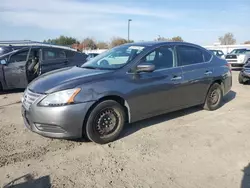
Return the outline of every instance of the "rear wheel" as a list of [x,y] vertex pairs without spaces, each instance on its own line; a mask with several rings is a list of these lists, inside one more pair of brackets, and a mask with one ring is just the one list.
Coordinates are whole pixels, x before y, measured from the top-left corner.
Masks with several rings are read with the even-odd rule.
[[124,126],[125,120],[126,115],[125,117],[124,107],[115,101],[111,100],[107,100],[107,101],[100,102],[91,112],[87,120],[85,128],[85,132],[87,137],[92,141],[99,144],[103,144],[111,142],[115,140],[120,134]]
[[212,111],[217,109],[221,106],[223,95],[222,89],[220,84],[216,83],[214,83],[210,88],[207,94],[205,104],[204,102],[204,107],[202,107],[206,110]]

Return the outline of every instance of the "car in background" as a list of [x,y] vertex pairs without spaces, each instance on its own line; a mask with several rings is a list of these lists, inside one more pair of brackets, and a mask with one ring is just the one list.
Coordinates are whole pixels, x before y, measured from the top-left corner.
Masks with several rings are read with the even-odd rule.
[[0,56],[0,90],[5,90],[19,88],[25,88],[32,80],[41,75],[47,72],[62,68],[76,66],[80,66],[86,62],[87,55],[83,53],[76,52],[75,50],[66,49],[57,47],[41,46],[35,45],[37,46],[26,46],[21,48],[13,50]]
[[219,57],[224,59],[225,57],[225,55],[223,51],[221,50],[208,50],[210,51],[215,55]]
[[86,137],[92,141],[101,144],[107,143],[115,140],[120,134],[125,124],[134,122],[169,112],[193,106],[201,105],[207,110],[216,110],[221,106],[223,97],[230,91],[232,84],[232,74],[227,62],[201,47],[190,43],[180,42],[143,42],[122,45],[109,50],[97,56],[79,67],[66,68],[45,74],[31,82],[25,91],[22,100],[22,114],[24,122],[27,128],[34,132],[44,136],[58,138],[77,138]]
[[239,83],[242,84],[248,83],[250,80],[250,62],[249,62],[244,66],[243,67],[243,68],[240,72],[238,78]]
[[98,55],[100,54],[98,53],[88,53],[87,56],[87,61],[91,60],[92,59]]
[[5,54],[13,51],[16,50],[23,48],[25,46],[14,46],[8,45],[10,46],[0,46],[0,56],[4,55]]
[[241,68],[246,64],[249,62],[250,62],[250,49],[247,49],[243,48],[241,49],[235,49],[225,56],[225,58],[229,64],[230,64],[232,68]]

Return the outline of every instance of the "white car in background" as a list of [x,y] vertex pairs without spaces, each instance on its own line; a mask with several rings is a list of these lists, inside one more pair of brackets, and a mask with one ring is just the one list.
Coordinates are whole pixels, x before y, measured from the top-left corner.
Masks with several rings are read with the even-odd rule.
[[239,68],[243,67],[246,63],[250,63],[250,49],[247,49],[244,48],[240,49],[235,49],[231,52],[225,56],[225,58],[227,61],[231,66],[231,68]]
[[223,51],[221,50],[208,50],[210,51],[215,55],[223,59],[225,59],[225,55]]

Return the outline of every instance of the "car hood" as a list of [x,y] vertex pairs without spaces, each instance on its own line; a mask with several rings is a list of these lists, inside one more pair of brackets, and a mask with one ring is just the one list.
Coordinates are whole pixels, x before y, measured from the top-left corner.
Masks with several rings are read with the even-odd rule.
[[50,93],[62,90],[67,89],[73,88],[82,84],[96,80],[102,79],[106,76],[113,72],[112,70],[105,70],[89,69],[77,67],[73,67],[71,68],[65,68],[49,72],[42,75],[31,82],[28,87],[31,91],[38,93]]

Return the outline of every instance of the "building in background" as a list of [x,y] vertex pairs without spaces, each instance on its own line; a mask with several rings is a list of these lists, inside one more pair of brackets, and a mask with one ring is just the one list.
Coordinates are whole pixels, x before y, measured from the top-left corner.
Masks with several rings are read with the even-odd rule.
[[221,50],[226,54],[230,53],[232,50],[241,48],[245,48],[250,49],[250,44],[246,44],[230,45],[222,45],[219,43],[214,43],[213,45],[203,46],[205,48],[211,50]]

